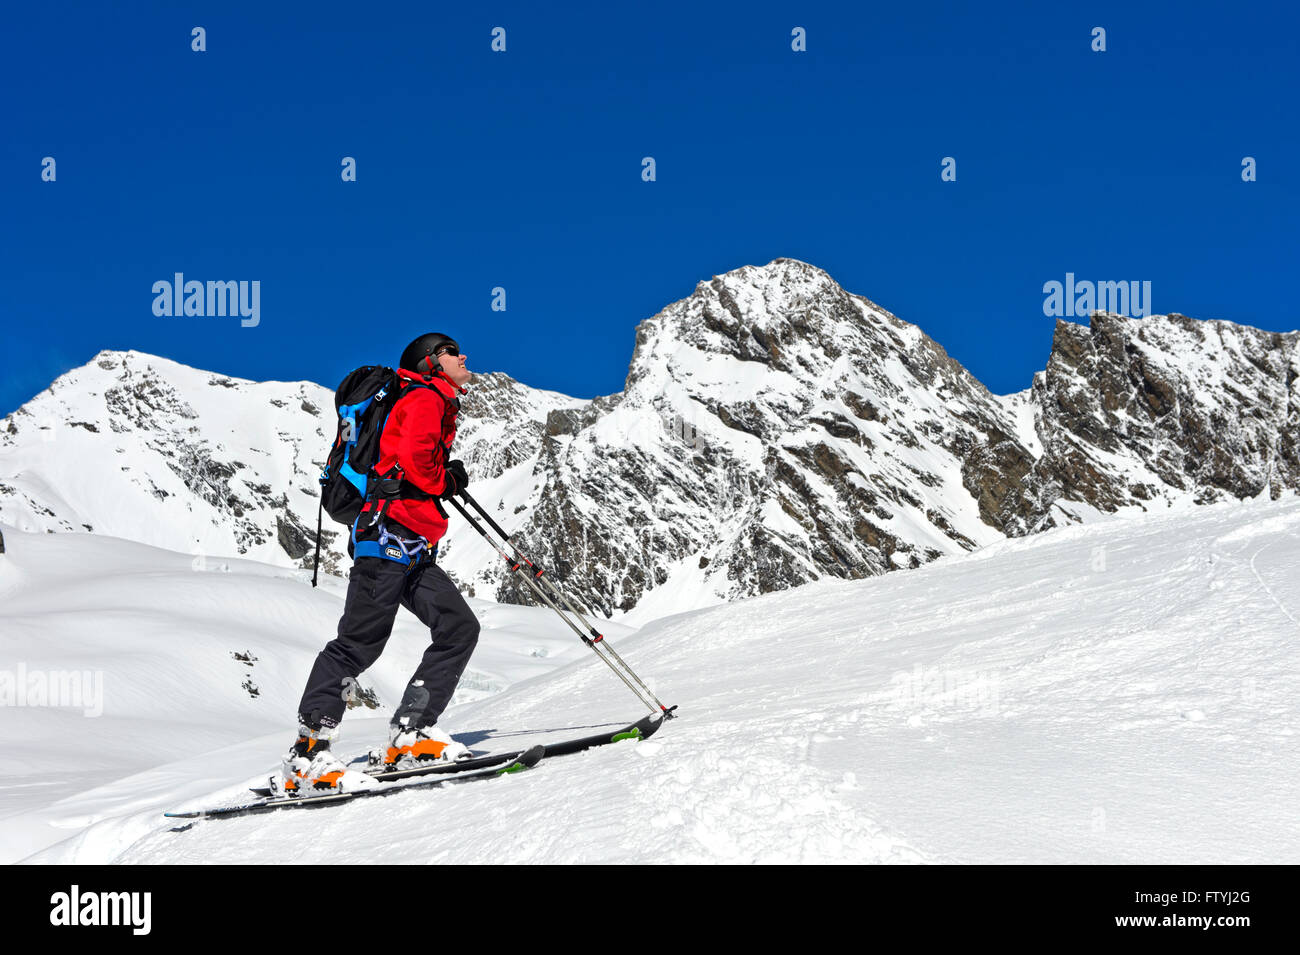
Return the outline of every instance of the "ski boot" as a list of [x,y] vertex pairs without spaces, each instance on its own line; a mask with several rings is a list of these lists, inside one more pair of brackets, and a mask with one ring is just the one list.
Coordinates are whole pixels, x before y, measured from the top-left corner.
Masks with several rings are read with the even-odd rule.
[[315,729],[300,724],[298,738],[283,759],[280,774],[271,778],[271,789],[276,796],[318,794],[322,792],[347,792],[379,786],[379,782],[363,771],[351,770],[330,751],[330,741],[337,736],[337,728]]
[[391,724],[388,749],[371,751],[371,765],[386,769],[399,769],[410,768],[432,761],[442,761],[451,762],[469,758],[473,755],[468,748],[434,725],[411,728],[400,724]]

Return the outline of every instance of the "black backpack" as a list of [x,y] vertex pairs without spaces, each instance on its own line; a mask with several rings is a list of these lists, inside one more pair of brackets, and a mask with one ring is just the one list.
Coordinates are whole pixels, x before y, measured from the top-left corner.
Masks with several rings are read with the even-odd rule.
[[328,512],[334,521],[351,527],[375,488],[377,477],[373,471],[380,457],[380,438],[388,416],[400,398],[414,390],[429,387],[415,382],[404,383],[395,370],[384,366],[363,366],[347,374],[336,391],[335,402],[338,419],[336,439],[328,454],[326,465],[320,477],[321,493],[316,546],[316,567],[313,574],[313,587],[317,584],[322,519],[320,511]]

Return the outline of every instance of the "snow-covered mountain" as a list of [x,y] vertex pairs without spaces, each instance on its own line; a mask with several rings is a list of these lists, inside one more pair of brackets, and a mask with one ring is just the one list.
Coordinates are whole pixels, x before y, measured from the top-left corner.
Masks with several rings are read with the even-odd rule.
[[[1300,332],[1274,333],[1223,321],[1201,321],[1177,314],[1137,320],[1097,312],[1087,328],[1059,321],[1046,370],[1035,377],[1031,401],[1043,453],[1032,462],[1014,462],[1007,473],[1022,477],[1020,489],[1055,485],[1064,498],[1107,511],[1190,500],[1196,503],[1264,496],[1275,499],[1300,487]],[[1019,490],[1003,499],[1000,506],[1023,513],[1030,521],[1048,516]]]
[[[202,371],[162,358],[133,351],[104,351],[87,364],[64,375],[0,423],[0,520],[24,530],[95,533],[122,537],[200,557],[236,555],[281,566],[310,567],[313,560],[319,492],[318,479],[335,432],[333,390],[308,382],[254,382]],[[525,387],[498,373],[476,376],[476,412],[463,423],[463,455],[476,472],[511,477],[532,467],[548,412],[584,402]],[[346,532],[325,518],[321,564],[326,572],[346,573]]]
[[[274,768],[310,657],[338,615],[341,581],[311,592],[301,573],[238,560],[197,573],[184,556],[108,537],[11,533],[0,567],[0,692],[10,693],[0,726],[0,861],[166,863],[567,863],[832,862],[1295,864],[1300,858],[1296,631],[1300,614],[1293,583],[1300,568],[1300,502],[1290,497],[1096,521],[999,543],[909,572],[855,581],[832,580],[655,621],[634,633],[614,631],[619,651],[681,715],[649,739],[546,761],[531,772],[474,785],[413,792],[319,811],[208,822],[175,834],[161,812],[237,801]],[[477,749],[519,748],[537,735],[624,722],[644,712],[622,684],[543,608],[475,605],[490,616],[471,670],[509,688],[450,708],[443,723]],[[402,614],[399,632],[370,679],[386,708],[351,710],[343,723],[340,751],[362,753],[383,740],[388,709],[422,647],[418,625]],[[33,685],[91,686],[99,674],[100,699],[36,699]],[[27,705],[13,705],[20,662]],[[262,692],[254,698],[240,684],[251,676]]]
[[714,603],[827,577],[859,578],[922,563],[999,539],[1003,533],[982,521],[975,499],[963,489],[960,450],[1012,429],[1013,420],[998,400],[926,335],[865,299],[848,294],[819,269],[783,258],[762,269],[746,267],[700,284],[694,293],[641,324],[625,390],[575,415],[551,415],[540,462],[547,481],[524,531],[567,576],[584,575],[583,597],[607,612],[635,607],[661,612],[701,603]]
[[[804,262],[779,260],[722,274],[640,324],[624,391],[588,401],[533,389],[500,374],[479,375],[466,399],[458,445],[479,500],[586,604],[601,613],[645,619],[828,578],[859,578],[923,564],[1003,539],[1095,517],[1263,495],[1273,498],[1300,490],[1300,336],[1171,315],[1134,320],[1098,312],[1087,327],[1059,322],[1046,368],[1025,393],[996,397],[924,333]],[[0,519],[24,528],[110,533],[186,552],[242,555],[302,567],[313,545],[317,477],[334,430],[330,390],[308,383],[256,383],[227,378],[135,352],[104,352],[0,423]],[[439,559],[472,594],[523,600],[494,552],[467,525],[455,520]],[[346,571],[343,534],[326,523],[327,570]]]
[[140,353],[104,351],[86,365],[67,373],[0,423],[0,510],[5,521],[28,530],[79,531],[119,536],[195,555],[239,555],[275,564],[296,564],[313,544],[319,468],[313,466],[333,439],[333,393],[313,383],[251,382],[197,370],[166,359]]

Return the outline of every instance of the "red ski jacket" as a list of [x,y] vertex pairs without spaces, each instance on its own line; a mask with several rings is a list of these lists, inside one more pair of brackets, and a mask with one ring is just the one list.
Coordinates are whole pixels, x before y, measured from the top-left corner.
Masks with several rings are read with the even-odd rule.
[[[399,369],[398,374],[403,381],[403,392],[386,421],[380,440],[380,457],[374,472],[386,476],[396,467],[400,468],[400,476],[420,491],[436,496],[445,490],[444,462],[449,460],[460,405],[456,387],[442,378],[425,379],[417,373]],[[440,512],[434,499],[398,499],[389,503],[386,515],[435,544],[446,532],[447,520]],[[406,392],[413,381],[430,386]],[[367,503],[361,511],[368,513],[375,504]]]

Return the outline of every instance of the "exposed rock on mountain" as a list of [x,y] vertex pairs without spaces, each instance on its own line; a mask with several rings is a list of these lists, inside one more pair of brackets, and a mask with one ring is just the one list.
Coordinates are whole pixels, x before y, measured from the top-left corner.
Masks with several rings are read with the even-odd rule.
[[1137,320],[1097,312],[1087,328],[1059,321],[1046,370],[1036,377],[1033,388],[1036,421],[1044,452],[1033,468],[1035,478],[1056,482],[1063,497],[1110,513],[1123,507],[1191,498],[1196,504],[1268,494],[1272,499],[1300,487],[1297,440],[1300,429],[1300,399],[1295,382],[1300,368],[1299,333],[1278,334],[1222,321],[1200,321],[1176,314]]

